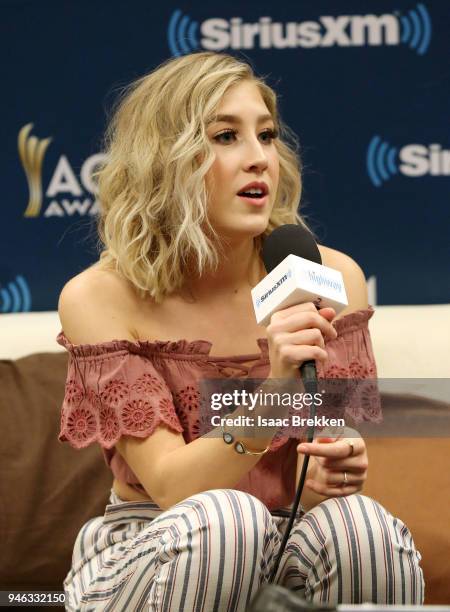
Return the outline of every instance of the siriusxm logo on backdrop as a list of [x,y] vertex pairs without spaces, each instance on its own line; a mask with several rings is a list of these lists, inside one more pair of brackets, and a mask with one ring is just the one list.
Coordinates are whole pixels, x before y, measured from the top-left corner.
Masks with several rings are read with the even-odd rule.
[[20,275],[17,275],[14,281],[9,282],[6,288],[0,288],[0,313],[5,313],[28,312],[31,310],[31,294],[27,283],[24,277]]
[[370,179],[374,186],[379,187],[386,181],[399,173],[407,177],[421,177],[426,175],[435,176],[450,176],[450,149],[445,149],[439,144],[407,144],[399,149],[382,140],[380,136],[376,135],[372,138],[367,149],[366,162],[367,171]]
[[51,138],[41,139],[29,135],[34,125],[30,123],[22,127],[18,136],[18,149],[21,162],[27,179],[29,191],[29,198],[27,207],[24,213],[24,217],[40,217],[43,204],[48,204],[42,213],[44,217],[61,217],[72,216],[76,214],[80,216],[97,214],[99,211],[97,202],[95,198],[97,189],[93,176],[94,172],[104,160],[104,154],[98,153],[87,158],[82,164],[79,179],[76,176],[68,159],[64,154],[60,156],[53,171],[52,176],[44,194],[42,186],[42,174],[44,158],[48,147],[52,140]]
[[427,52],[430,43],[432,30],[430,16],[424,3],[419,3],[415,8],[402,15],[397,11],[380,15],[369,14],[357,15],[320,16],[313,20],[277,22],[269,16],[255,17],[255,21],[245,22],[242,17],[222,18],[218,17],[207,19],[200,23],[178,9],[173,12],[170,18],[167,33],[169,48],[174,56],[179,56],[199,50],[222,51],[229,49],[266,49],[347,47],[407,45],[421,55]]

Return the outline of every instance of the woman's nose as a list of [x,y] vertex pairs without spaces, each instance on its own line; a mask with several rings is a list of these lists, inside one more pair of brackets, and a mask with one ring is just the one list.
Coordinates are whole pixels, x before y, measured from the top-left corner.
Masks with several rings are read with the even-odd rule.
[[263,145],[257,140],[249,143],[246,148],[245,161],[244,161],[246,169],[250,171],[252,170],[256,170],[260,172],[266,169],[268,165],[268,160],[266,152]]

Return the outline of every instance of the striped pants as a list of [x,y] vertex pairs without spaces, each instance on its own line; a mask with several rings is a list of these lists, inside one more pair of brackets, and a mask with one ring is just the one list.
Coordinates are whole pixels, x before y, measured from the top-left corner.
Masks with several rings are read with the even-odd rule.
[[[245,611],[261,585],[268,581],[288,519],[284,510],[270,512],[263,503],[250,494],[231,489],[216,489],[197,494],[163,511],[151,502],[124,502],[113,491],[103,517],[96,517],[84,525],[79,533],[74,547],[72,567],[64,582],[67,611],[135,611],[139,610],[188,612]],[[280,564],[275,581],[314,602],[341,603],[373,602],[419,604],[423,602],[424,587],[420,559],[408,528],[372,499],[359,495],[328,499],[305,514],[298,514]]]

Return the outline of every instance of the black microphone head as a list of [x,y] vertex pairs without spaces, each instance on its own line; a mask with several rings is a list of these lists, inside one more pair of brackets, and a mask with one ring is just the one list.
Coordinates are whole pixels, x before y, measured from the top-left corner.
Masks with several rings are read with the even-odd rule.
[[299,225],[287,224],[276,228],[271,234],[264,239],[262,250],[262,257],[266,270],[269,273],[290,254],[321,264],[322,260],[318,247],[310,231]]

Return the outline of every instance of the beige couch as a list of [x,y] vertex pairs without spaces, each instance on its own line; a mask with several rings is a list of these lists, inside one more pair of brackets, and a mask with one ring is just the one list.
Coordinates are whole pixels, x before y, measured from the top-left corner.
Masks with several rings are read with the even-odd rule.
[[[73,544],[80,526],[92,516],[103,514],[111,483],[111,474],[105,465],[99,448],[92,447],[78,451],[58,442],[59,411],[64,389],[67,355],[54,341],[59,329],[57,313],[41,313],[5,315],[0,316],[0,428],[2,439],[0,462],[0,536],[3,550],[0,559],[0,589],[61,589],[63,579],[69,568]],[[410,527],[418,548],[422,553],[426,584],[426,603],[450,603],[450,442],[448,426],[441,431],[446,437],[367,438],[370,462],[369,478],[364,492],[378,500]],[[449,377],[450,369],[449,333],[450,327],[450,306],[379,307],[370,323],[380,377],[399,377],[397,393],[383,396],[385,414],[408,415],[426,410],[429,415],[447,416],[450,398],[407,396],[408,388],[400,378]]]

